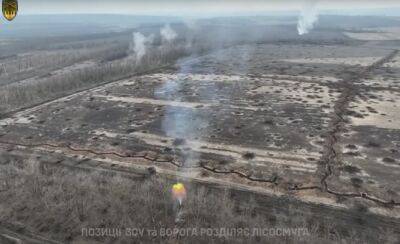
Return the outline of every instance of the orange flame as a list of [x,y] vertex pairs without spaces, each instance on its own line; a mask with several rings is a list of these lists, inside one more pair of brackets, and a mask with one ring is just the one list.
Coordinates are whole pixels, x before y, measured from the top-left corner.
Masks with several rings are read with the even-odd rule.
[[174,199],[178,200],[181,205],[182,203],[182,202],[186,197],[186,191],[185,186],[181,183],[175,183],[172,188],[172,192]]

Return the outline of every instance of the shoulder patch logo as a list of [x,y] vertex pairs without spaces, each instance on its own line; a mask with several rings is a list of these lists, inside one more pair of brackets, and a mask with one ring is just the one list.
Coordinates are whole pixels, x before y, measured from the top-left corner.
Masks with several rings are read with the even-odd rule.
[[2,0],[2,9],[3,15],[8,21],[12,21],[17,15],[18,9],[18,1],[16,0]]

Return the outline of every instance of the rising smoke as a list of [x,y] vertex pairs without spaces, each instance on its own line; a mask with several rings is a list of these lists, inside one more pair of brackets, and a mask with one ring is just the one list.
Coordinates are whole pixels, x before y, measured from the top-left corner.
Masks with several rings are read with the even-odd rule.
[[[173,148],[174,152],[182,156],[182,160],[184,165],[189,168],[198,164],[200,158],[199,149],[197,143],[193,143],[185,150],[181,149],[186,147],[185,142],[201,140],[205,133],[205,130],[208,126],[208,118],[199,112],[202,110],[193,108],[174,106],[167,106],[162,123],[162,128],[166,136],[173,138],[178,142]],[[178,72],[176,78],[168,80],[155,91],[155,97],[165,100],[177,102],[185,102],[192,94],[187,94],[188,90],[190,87],[190,78],[193,70],[191,61],[195,57],[191,57],[185,58],[177,62]],[[210,91],[208,94],[213,92]]]
[[173,30],[169,24],[166,24],[160,31],[160,32],[162,39],[168,43],[170,43],[174,41],[177,37],[178,36],[176,32]]
[[[198,136],[197,132],[198,127],[202,122],[196,115],[193,109],[172,106],[166,108],[166,113],[162,123],[162,127],[166,135],[170,137],[185,140],[194,138]],[[169,80],[156,90],[156,97],[167,100],[181,102],[185,100],[182,91],[184,90],[185,82],[185,76],[191,74],[191,65],[185,62],[187,60],[185,59],[178,62],[177,65],[179,69],[177,78]],[[173,30],[169,24],[166,24],[160,31],[161,36],[163,43],[162,47],[170,45],[179,35]],[[185,165],[192,165],[198,160],[198,154],[192,150],[189,150],[182,153]]]
[[299,17],[297,27],[298,33],[299,35],[303,35],[308,33],[313,29],[315,25],[318,21],[318,15],[317,0],[307,0],[307,1],[304,6]]
[[[174,146],[174,152],[178,153],[182,156],[183,164],[187,167],[195,166],[199,160],[199,156],[198,149],[195,143],[191,145],[189,150],[180,150],[179,147],[185,147],[186,142],[193,140],[200,140],[205,133],[200,129],[205,128],[209,125],[207,119],[200,115],[197,109],[177,106],[167,106],[162,123],[162,128],[164,132],[168,137],[175,138],[175,140],[180,142]],[[185,68],[181,67],[177,76],[176,79],[172,79],[167,81],[160,87],[156,91],[156,97],[170,101],[179,102],[185,102],[186,100],[183,90],[187,89],[187,76],[191,75],[190,71],[185,71]]]
[[147,49],[147,46],[153,42],[154,36],[152,35],[145,37],[142,33],[136,32],[134,33],[133,34],[133,38],[130,49],[134,54],[136,59],[136,63],[140,62],[143,57],[146,53]]

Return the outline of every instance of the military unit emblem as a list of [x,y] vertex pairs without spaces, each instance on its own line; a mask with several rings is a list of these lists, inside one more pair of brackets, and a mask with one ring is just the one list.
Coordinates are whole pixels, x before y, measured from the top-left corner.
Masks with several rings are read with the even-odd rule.
[[3,15],[8,21],[12,21],[16,16],[18,11],[18,1],[16,0],[2,0],[2,9]]

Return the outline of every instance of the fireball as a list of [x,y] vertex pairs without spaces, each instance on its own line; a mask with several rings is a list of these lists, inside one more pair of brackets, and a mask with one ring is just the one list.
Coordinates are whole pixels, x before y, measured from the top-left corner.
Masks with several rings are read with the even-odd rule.
[[172,192],[174,199],[178,200],[180,205],[182,204],[182,202],[186,197],[186,191],[185,186],[181,183],[175,183],[172,188]]

